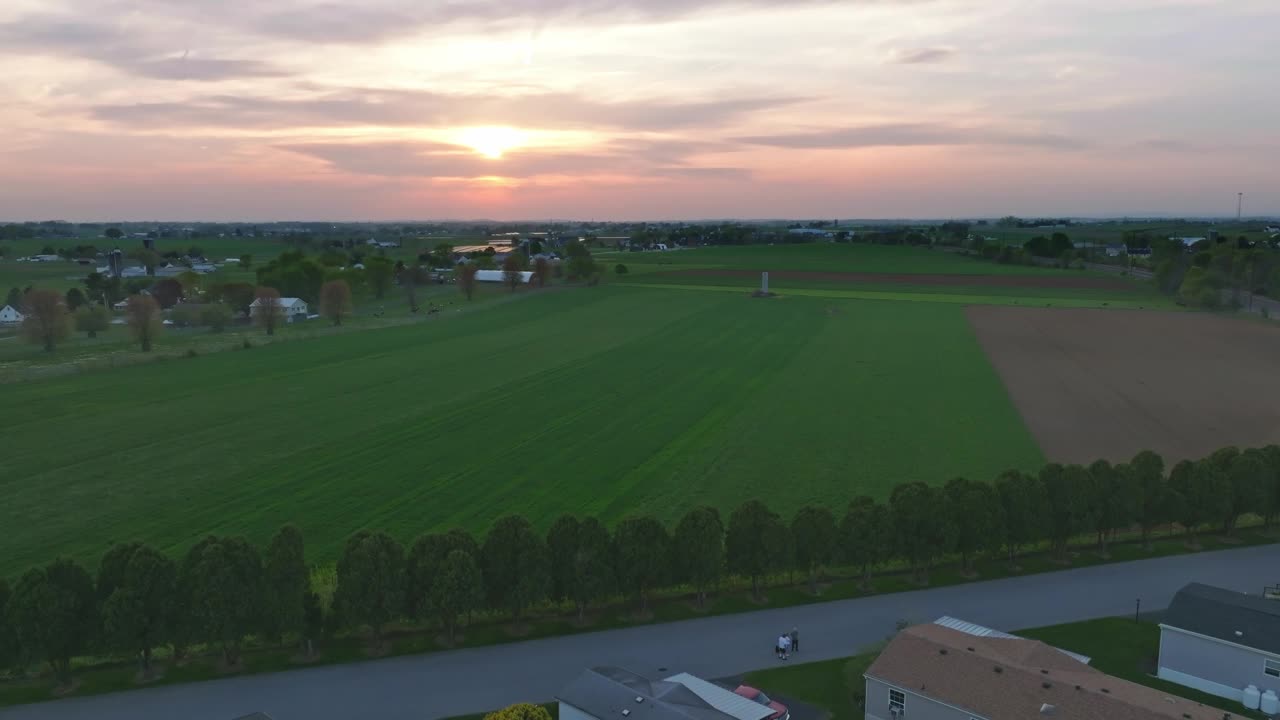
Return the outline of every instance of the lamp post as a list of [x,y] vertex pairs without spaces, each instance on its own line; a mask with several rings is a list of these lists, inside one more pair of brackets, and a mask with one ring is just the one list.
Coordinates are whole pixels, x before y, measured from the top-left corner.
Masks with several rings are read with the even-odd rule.
[[1141,601],[1139,597],[1135,601],[1135,623],[1140,622],[1139,618],[1140,612],[1140,605]]

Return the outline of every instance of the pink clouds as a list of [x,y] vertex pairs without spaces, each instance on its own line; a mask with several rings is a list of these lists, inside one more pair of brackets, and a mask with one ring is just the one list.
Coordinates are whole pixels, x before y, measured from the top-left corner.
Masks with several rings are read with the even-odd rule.
[[[479,0],[469,4],[372,0],[358,5],[292,0],[267,5],[225,1],[104,0],[102,11],[87,15],[75,0],[0,7],[0,77],[10,101],[1,108],[0,217],[85,219],[94,217],[199,218],[626,217],[932,216],[1026,214],[1200,213],[1222,211],[1215,194],[1247,190],[1258,208],[1280,212],[1280,180],[1273,171],[1280,98],[1267,91],[1273,43],[1267,33],[1230,30],[1280,24],[1280,9],[1268,0],[1239,0],[1231,5],[1141,0],[1126,4],[949,0],[768,3],[751,0]],[[531,140],[495,161],[459,145],[456,137],[476,126],[516,127]]]

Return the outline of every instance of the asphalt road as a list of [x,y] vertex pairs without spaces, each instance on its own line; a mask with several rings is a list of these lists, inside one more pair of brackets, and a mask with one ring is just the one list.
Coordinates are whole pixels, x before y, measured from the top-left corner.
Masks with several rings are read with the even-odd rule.
[[1255,547],[1102,566],[942,588],[554,638],[504,645],[147,689],[92,697],[67,699],[0,710],[2,720],[138,719],[227,720],[264,710],[278,720],[420,720],[488,710],[518,701],[545,701],[585,666],[616,665],[650,675],[686,671],[706,677],[725,677],[777,664],[771,650],[777,634],[795,625],[800,629],[803,652],[789,662],[822,660],[850,655],[890,634],[899,619],[920,623],[948,614],[1005,631],[1131,613],[1140,597],[1143,612],[1165,608],[1176,589],[1193,580],[1255,593],[1280,579],[1280,547]]

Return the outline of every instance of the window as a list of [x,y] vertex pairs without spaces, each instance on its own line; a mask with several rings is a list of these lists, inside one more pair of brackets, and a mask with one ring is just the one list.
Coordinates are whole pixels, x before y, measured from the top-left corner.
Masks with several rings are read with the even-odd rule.
[[1280,677],[1280,660],[1276,660],[1264,659],[1264,674],[1269,676]]
[[899,690],[893,689],[889,689],[889,707],[891,715],[895,709],[899,715],[905,714],[905,693]]

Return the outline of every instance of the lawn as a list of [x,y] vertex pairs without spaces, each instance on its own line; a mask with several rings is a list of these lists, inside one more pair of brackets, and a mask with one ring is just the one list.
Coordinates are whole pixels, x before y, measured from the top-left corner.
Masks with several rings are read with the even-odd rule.
[[347,534],[362,527],[385,528],[406,541],[427,530],[461,526],[481,533],[499,515],[520,511],[544,529],[561,512],[594,513],[611,522],[633,513],[652,513],[669,522],[700,502],[726,510],[757,496],[786,514],[809,502],[839,508],[857,492],[883,497],[896,482],[919,479],[938,484],[956,475],[989,479],[1008,467],[1035,469],[1043,459],[966,323],[962,306],[939,303],[875,303],[800,297],[758,302],[729,292],[670,292],[615,286],[549,292],[465,314],[445,313],[429,322],[0,386],[6,449],[0,464],[6,502],[0,510],[0,574],[11,575],[62,552],[93,563],[110,542],[139,538],[176,553],[207,532],[240,533],[262,542],[285,521],[302,526],[312,561],[332,561]]
[[688,266],[721,267],[749,270],[817,270],[836,272],[991,275],[996,274],[1025,275],[1047,275],[1062,271],[1032,266],[1002,265],[930,248],[852,243],[811,243],[788,245],[711,246],[668,252],[618,252],[602,253],[600,259],[611,267],[618,263],[641,266],[648,265],[663,265],[675,270]]

